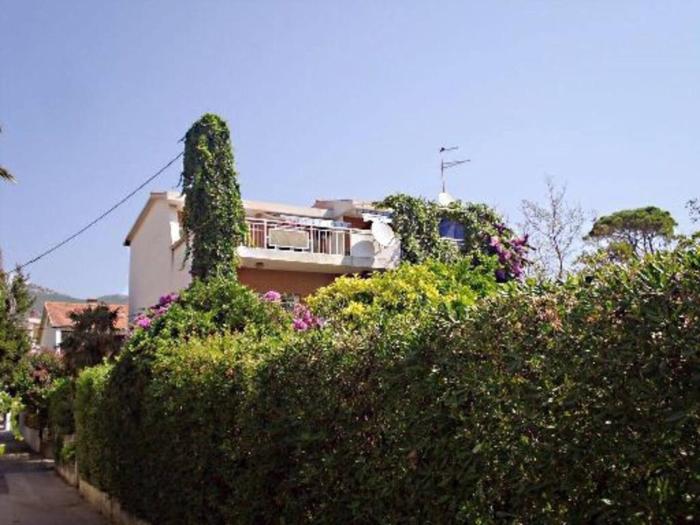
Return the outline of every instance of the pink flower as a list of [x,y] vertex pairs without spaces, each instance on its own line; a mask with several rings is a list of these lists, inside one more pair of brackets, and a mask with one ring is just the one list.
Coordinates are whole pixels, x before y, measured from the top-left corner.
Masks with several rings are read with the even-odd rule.
[[136,318],[135,324],[139,327],[146,330],[150,328],[151,324],[151,319],[145,315],[141,315]]
[[176,293],[171,293],[160,297],[159,300],[158,304],[155,306],[162,307],[170,306],[171,304],[179,299],[179,295]]
[[309,329],[309,325],[301,319],[297,319],[299,318],[293,320],[293,326],[294,330],[299,331],[305,331]]
[[326,324],[325,320],[314,315],[308,307],[302,304],[298,304],[294,306],[293,315],[293,328],[297,331],[305,331],[314,328],[321,328]]
[[272,290],[267,291],[262,297],[263,300],[267,302],[280,302],[282,297],[280,293],[276,291]]

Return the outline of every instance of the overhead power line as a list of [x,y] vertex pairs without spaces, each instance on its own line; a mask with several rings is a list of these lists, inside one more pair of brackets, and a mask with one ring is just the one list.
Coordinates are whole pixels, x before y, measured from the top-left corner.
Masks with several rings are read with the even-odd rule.
[[165,171],[181,157],[183,156],[184,152],[181,152],[169,161],[161,168],[132,191],[111,207],[82,228],[49,248],[30,260],[18,266],[16,270],[20,270],[38,261],[62,247],[76,238],[98,223],[118,208]]

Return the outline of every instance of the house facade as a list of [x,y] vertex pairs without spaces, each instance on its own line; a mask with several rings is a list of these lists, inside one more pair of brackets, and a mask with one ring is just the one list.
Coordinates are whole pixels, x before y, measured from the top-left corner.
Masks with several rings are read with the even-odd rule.
[[[249,234],[238,249],[239,263],[238,273],[239,281],[261,294],[272,289],[301,298],[330,283],[339,275],[359,274],[396,267],[399,261],[400,249],[399,242],[393,239],[385,215],[372,207],[370,203],[350,200],[318,200],[310,207],[243,200]],[[189,262],[185,260],[185,247],[181,225],[184,197],[175,192],[153,192],[123,243],[130,248],[129,291],[129,311],[132,317],[157,302],[160,296],[183,289],[190,283]],[[382,227],[372,226],[380,222]]]
[[[59,351],[61,344],[65,337],[73,328],[73,322],[70,317],[70,313],[78,313],[103,303],[94,300],[88,300],[87,302],[79,303],[48,301],[44,303],[42,314],[37,337],[39,349],[46,350]],[[125,333],[128,327],[128,306],[117,304],[108,304],[109,310],[118,312],[115,327],[118,331]]]

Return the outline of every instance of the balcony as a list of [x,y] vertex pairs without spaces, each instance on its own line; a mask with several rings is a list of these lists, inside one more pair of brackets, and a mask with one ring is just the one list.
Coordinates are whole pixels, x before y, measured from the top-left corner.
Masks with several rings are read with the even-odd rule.
[[380,246],[370,231],[336,226],[319,226],[312,221],[301,218],[297,221],[287,220],[247,218],[248,232],[244,244],[238,250],[244,266],[261,268],[327,272],[332,273],[348,273],[393,267],[398,263],[399,253],[398,242],[391,246]]
[[351,236],[353,231],[358,232],[362,230],[353,230],[348,228],[326,227],[274,220],[246,218],[249,231],[244,245],[251,248],[259,248],[333,255],[351,255]]

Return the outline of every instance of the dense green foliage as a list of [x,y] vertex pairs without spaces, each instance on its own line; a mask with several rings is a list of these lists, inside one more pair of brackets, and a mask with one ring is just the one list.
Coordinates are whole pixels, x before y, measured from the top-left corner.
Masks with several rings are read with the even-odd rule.
[[[25,408],[19,396],[14,396],[5,391],[0,391],[0,414],[9,415],[12,432],[16,440],[21,440],[22,436],[19,429],[19,416]],[[0,447],[0,454],[1,456],[4,450]]]
[[235,277],[236,249],[242,244],[247,230],[234,161],[228,126],[219,116],[205,113],[188,131],[185,137],[184,169],[182,175],[183,192],[186,197],[182,224],[187,245],[187,254],[192,256],[191,275],[197,279],[219,274]]
[[[628,266],[604,266],[559,285],[503,285],[497,292],[486,277],[434,263],[400,269],[362,281],[343,278],[310,302],[329,319],[324,327],[299,333],[274,328],[269,335],[250,329],[258,314],[245,314],[234,332],[223,330],[205,339],[176,330],[180,342],[146,344],[146,329],[111,366],[86,369],[78,379],[76,409],[78,463],[84,476],[117,496],[125,507],[157,523],[436,523],[689,522],[699,516],[700,290],[700,252],[696,247],[634,261]],[[160,331],[186,315],[172,307],[163,317]],[[242,302],[252,312],[260,311],[254,302]]]
[[278,331],[283,324],[284,313],[278,305],[261,302],[255,293],[235,280],[222,275],[212,276],[208,281],[196,280],[178,296],[166,296],[158,303],[167,305],[153,307],[146,318],[141,318],[149,320],[141,328],[137,327],[128,342],[127,347],[131,352],[151,353],[159,349],[194,338],[204,338],[215,335],[242,331],[247,329],[260,335]]
[[[432,260],[451,262],[468,259],[474,267],[483,262],[483,258],[492,255],[497,255],[499,264],[493,271],[500,282],[522,278],[524,266],[528,263],[526,255],[529,248],[526,237],[517,237],[512,230],[505,225],[501,216],[485,204],[454,202],[448,206],[441,206],[437,203],[426,199],[403,194],[394,194],[375,204],[380,208],[391,209],[392,226],[401,243],[401,261],[414,264]],[[447,223],[448,227],[458,227],[462,230],[458,238],[443,238],[440,231],[442,223]]]
[[74,411],[74,383],[69,377],[63,377],[55,380],[47,396],[48,400],[48,417],[50,434],[53,441],[55,457],[60,461],[64,456],[63,452],[65,436],[74,434],[75,430]]
[[442,239],[439,232],[440,210],[436,203],[420,197],[415,197],[405,194],[394,194],[377,203],[380,208],[388,208],[392,210],[392,227],[401,242],[401,255],[402,261],[410,263],[419,263],[431,258],[445,261],[454,260],[457,256],[458,252],[455,245],[446,240]]
[[[486,204],[455,202],[446,207],[439,206],[436,202],[422,198],[399,193],[387,197],[377,204],[381,208],[392,209],[392,226],[401,242],[402,260],[411,263],[420,263],[430,259],[445,261],[452,261],[465,254],[486,253],[491,235],[498,235],[497,226],[503,223],[502,217]],[[449,219],[462,225],[464,229],[463,244],[459,249],[454,243],[442,238],[439,231],[440,220]]]
[[31,305],[31,299],[28,292],[26,280],[22,272],[16,272],[13,277],[5,273],[0,266],[0,391],[14,392],[13,382],[12,378],[21,359],[30,350],[30,343],[25,323],[25,317]]
[[[115,425],[109,423],[105,409],[106,403],[106,382],[112,365],[107,364],[85,369],[80,375],[76,383],[76,388],[74,404],[75,414],[76,444],[76,458],[81,474],[100,487],[107,488],[107,481],[116,467],[111,450],[113,442],[118,441],[120,432]],[[137,470],[132,473],[135,478],[144,474]]]
[[[205,499],[216,493],[216,487],[210,487],[209,469],[218,466],[218,459],[212,464],[212,455],[232,430],[228,423],[236,414],[233,406],[238,370],[237,366],[222,359],[220,353],[239,338],[244,338],[251,353],[237,353],[250,360],[256,346],[264,354],[262,345],[289,332],[290,318],[278,304],[262,302],[255,294],[234,280],[216,276],[205,281],[197,280],[161,313],[154,311],[147,327],[137,328],[113,369],[106,367],[86,370],[78,379],[76,400],[77,458],[81,473],[99,486],[118,496],[131,510],[153,517],[155,522],[178,522],[182,517],[184,496],[195,515],[200,515],[207,504]],[[202,338],[218,348],[216,353],[205,346],[198,350]],[[215,344],[223,334],[232,339],[227,343]],[[221,375],[217,379],[212,375],[211,366]],[[148,476],[134,476],[134,472],[149,472]],[[167,456],[173,459],[166,464],[162,461]]]
[[493,270],[497,263],[494,257],[483,257],[483,263],[476,266],[464,259],[451,264],[434,261],[429,261],[420,265],[402,265],[394,271],[376,274],[366,280],[352,277],[340,277],[308,299],[311,309],[327,321],[333,331],[344,332],[394,330],[410,333],[416,325],[440,312],[463,312],[465,308],[474,304],[477,298],[492,293],[497,288]]
[[61,348],[64,364],[68,372],[75,374],[83,368],[99,364],[105,359],[113,358],[120,350],[123,340],[123,335],[119,333],[116,327],[118,312],[105,304],[99,304],[91,308],[87,308],[79,312],[70,312],[73,328],[68,334],[62,343]]
[[661,246],[671,241],[674,235],[674,230],[677,224],[669,212],[653,206],[642,208],[623,210],[598,218],[594,223],[588,237],[589,239],[606,241],[612,245],[616,250],[620,251],[620,244],[626,245],[636,256],[653,253]]
[[49,407],[49,399],[56,382],[66,375],[62,361],[53,351],[45,352],[29,353],[24,355],[13,371],[12,383],[14,391],[24,404],[28,413],[33,416],[42,430],[48,423]]

